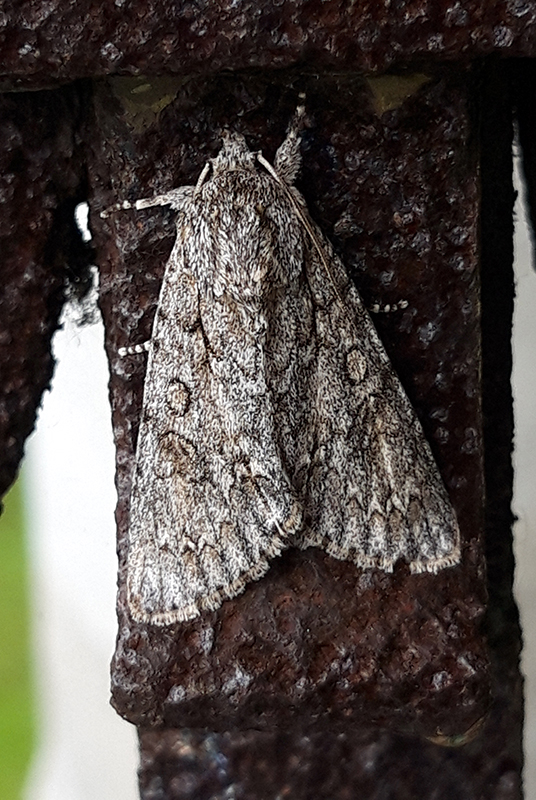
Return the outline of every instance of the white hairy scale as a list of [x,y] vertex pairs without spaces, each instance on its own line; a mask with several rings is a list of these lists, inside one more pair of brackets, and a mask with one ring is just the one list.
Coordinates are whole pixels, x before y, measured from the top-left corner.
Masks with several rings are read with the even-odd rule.
[[[308,216],[305,202],[293,185],[300,161],[296,120],[272,166],[249,151],[242,136],[228,133],[218,157],[205,169],[196,187],[182,187],[155,198],[136,202],[137,208],[168,204],[178,211],[176,243],[166,266],[150,344],[130,504],[127,567],[128,604],[134,620],[161,625],[188,620],[205,610],[213,610],[267,572],[270,560],[290,546],[320,547],[336,558],[352,561],[360,567],[391,571],[398,560],[406,560],[413,572],[435,572],[460,561],[460,539],[456,517],[420,425],[355,288],[329,242]],[[142,352],[144,344],[122,352]]]

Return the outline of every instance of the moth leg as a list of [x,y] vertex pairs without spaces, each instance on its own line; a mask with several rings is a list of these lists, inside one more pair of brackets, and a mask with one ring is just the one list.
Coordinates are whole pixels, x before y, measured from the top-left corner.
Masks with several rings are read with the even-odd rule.
[[100,212],[100,218],[106,218],[118,211],[133,209],[138,210],[152,207],[169,205],[174,209],[179,210],[183,208],[185,203],[191,199],[195,188],[191,186],[182,186],[160,195],[149,198],[145,198],[137,200],[133,203],[126,200],[115,204],[107,208]]
[[123,357],[127,355],[140,354],[144,352],[149,352],[151,344],[151,339],[137,345],[125,347],[118,348],[118,356]]
[[100,212],[100,217],[104,219],[119,211],[135,209],[137,210],[158,205],[169,205],[171,202],[167,194],[151,198],[147,198],[135,201],[134,204],[126,200],[112,205]]
[[394,304],[387,304],[382,307],[379,303],[375,303],[367,309],[372,313],[376,314],[379,313],[386,313],[395,312],[407,308],[409,304],[407,300],[401,300]]
[[100,212],[100,216],[103,220],[107,218],[113,214],[118,211],[131,209],[135,206],[128,201],[125,200],[108,207]]
[[149,198],[139,199],[129,207],[139,210],[152,207],[169,205],[175,209],[182,209],[185,200],[189,200],[193,196],[194,188],[191,186],[182,186],[160,195]]

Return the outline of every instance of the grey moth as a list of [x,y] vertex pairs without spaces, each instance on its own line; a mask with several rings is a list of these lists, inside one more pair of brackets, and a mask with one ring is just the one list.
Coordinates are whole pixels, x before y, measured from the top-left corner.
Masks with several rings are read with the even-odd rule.
[[[135,621],[164,625],[192,619],[205,610],[213,610],[267,572],[271,560],[288,547],[320,547],[333,557],[353,562],[360,568],[390,571],[399,559],[406,561],[412,572],[435,572],[460,561],[460,538],[457,520],[423,431],[353,283],[331,245],[309,216],[304,199],[293,184],[300,165],[299,134],[300,110],[272,165],[250,150],[241,134],[226,134],[220,153],[207,164],[196,186],[185,186],[135,204],[136,209],[167,204],[178,212],[176,241],[165,270],[150,342],[130,504],[127,565],[128,606]],[[141,352],[140,345],[122,352]]]

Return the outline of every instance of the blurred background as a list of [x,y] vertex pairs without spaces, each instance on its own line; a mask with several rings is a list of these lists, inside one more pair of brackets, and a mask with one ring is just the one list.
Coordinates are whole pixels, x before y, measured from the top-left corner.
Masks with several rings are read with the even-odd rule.
[[[21,476],[4,501],[5,511],[0,520],[0,701],[0,799],[7,800],[137,800],[136,773],[138,756],[135,728],[117,716],[109,704],[109,666],[116,634],[115,601],[116,584],[114,455],[107,387],[108,376],[101,321],[80,328],[67,312],[54,344],[57,363],[51,391],[46,393],[36,429],[28,443]],[[516,430],[514,511],[518,518],[514,532],[517,567],[515,588],[524,630],[523,671],[526,677],[525,788],[527,798],[536,797],[536,581],[536,494],[533,476],[536,472],[536,366],[534,356],[536,340],[536,273],[533,268],[519,173],[515,239],[517,296],[514,324],[514,385]]]
[[[56,365],[51,391],[45,393],[36,428],[28,442],[20,477],[5,499],[5,513],[0,519],[0,669],[0,799],[10,800],[137,800],[137,731],[109,706],[109,665],[114,648],[117,622],[115,613],[116,579],[114,453],[108,392],[108,370],[103,343],[103,327],[97,310],[95,324],[78,326],[76,309],[67,309],[53,343]],[[78,217],[81,228],[87,230],[87,208]]]

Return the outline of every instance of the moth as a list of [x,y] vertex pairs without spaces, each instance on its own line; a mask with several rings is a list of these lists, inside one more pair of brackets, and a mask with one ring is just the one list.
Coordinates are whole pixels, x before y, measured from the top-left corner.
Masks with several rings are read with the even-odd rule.
[[122,354],[149,350],[131,494],[127,565],[127,592],[130,612],[136,621],[162,625],[189,620],[235,596],[268,571],[270,561],[288,547],[321,547],[332,557],[354,562],[358,567],[391,571],[398,560],[406,560],[412,572],[435,572],[460,562],[460,535],[456,517],[423,431],[353,283],[333,248],[308,213],[305,201],[293,184],[300,166],[300,107],[272,167],[260,153],[250,152],[242,135],[228,132],[218,155],[207,164],[195,186],[185,186],[134,204],[137,209],[166,204],[177,211],[177,237],[165,270],[150,343],[122,350]]

